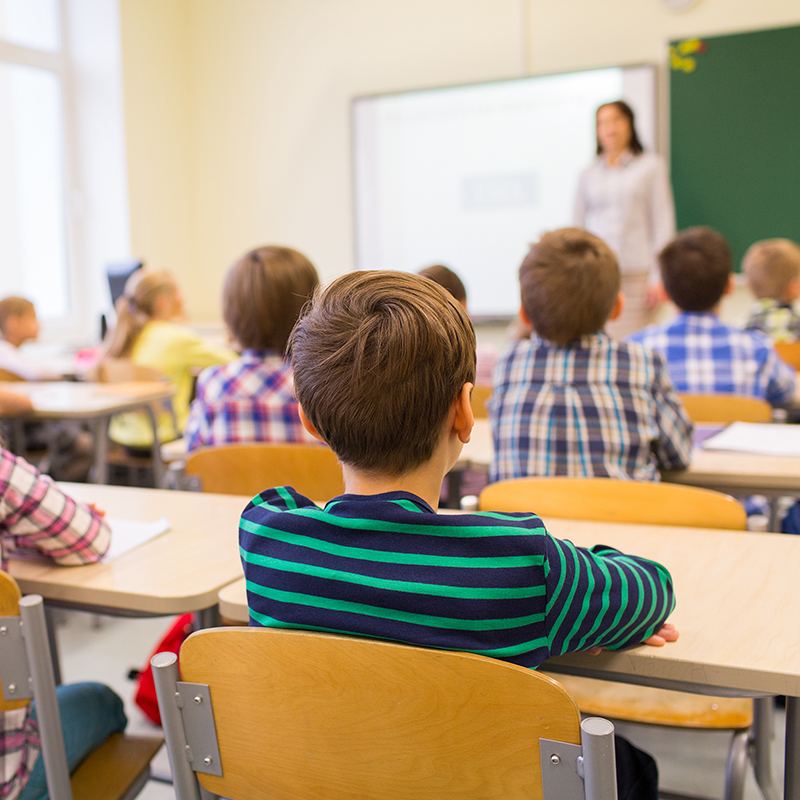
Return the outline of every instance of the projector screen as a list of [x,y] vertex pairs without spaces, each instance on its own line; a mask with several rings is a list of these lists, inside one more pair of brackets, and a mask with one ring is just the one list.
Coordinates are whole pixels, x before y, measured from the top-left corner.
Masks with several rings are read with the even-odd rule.
[[359,98],[353,102],[353,127],[357,263],[359,269],[395,269],[415,272],[434,263],[444,264],[458,273],[467,287],[469,311],[475,318],[501,318],[516,314],[519,304],[517,270],[529,246],[545,231],[571,224],[579,174],[595,157],[594,113],[599,104],[622,98],[634,109],[638,134],[646,150],[654,150],[656,126],[655,66],[639,66],[607,69]]

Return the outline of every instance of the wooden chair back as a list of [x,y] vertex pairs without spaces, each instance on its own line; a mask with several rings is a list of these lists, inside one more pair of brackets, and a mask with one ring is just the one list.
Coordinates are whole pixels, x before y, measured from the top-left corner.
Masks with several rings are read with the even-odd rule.
[[[18,617],[20,613],[19,602],[22,595],[18,585],[12,576],[0,570],[0,617]],[[27,700],[17,700],[10,698],[6,698],[2,692],[2,684],[0,684],[0,713],[24,707],[31,701]]]
[[305,444],[247,443],[195,449],[187,456],[185,470],[187,476],[197,476],[201,478],[203,491],[216,493],[254,496],[269,487],[288,485],[315,501],[326,501],[345,492],[341,468],[335,455],[329,448],[319,445]]
[[800,370],[800,342],[775,342],[775,348],[780,358],[796,370]]
[[763,399],[739,395],[717,394],[680,394],[680,398],[689,417],[695,423],[723,424],[737,421],[757,423],[767,423],[772,421],[772,409],[769,403]]
[[648,524],[746,530],[747,518],[744,508],[731,496],[711,490],[675,484],[618,480],[606,478],[580,478],[545,477],[506,480],[487,486],[479,497],[479,510],[506,512],[534,512],[543,517],[549,517]]
[[91,375],[91,379],[104,383],[115,383],[165,381],[165,376],[161,371],[153,367],[137,364],[130,359],[122,358],[104,358],[94,369]]
[[21,382],[25,379],[16,374],[5,369],[0,368],[0,382]]
[[219,745],[223,777],[197,774],[201,785],[212,793],[237,800],[306,800],[311,795],[329,800],[384,800],[388,797],[427,800],[542,798],[539,737],[580,744],[580,721],[575,703],[557,682],[534,671],[487,657],[329,634],[262,628],[218,628],[196,632],[183,644],[180,654],[181,680],[209,685]]
[[483,419],[488,418],[488,412],[486,404],[492,393],[492,386],[475,385],[473,389],[471,399],[471,403],[474,415],[476,419]]

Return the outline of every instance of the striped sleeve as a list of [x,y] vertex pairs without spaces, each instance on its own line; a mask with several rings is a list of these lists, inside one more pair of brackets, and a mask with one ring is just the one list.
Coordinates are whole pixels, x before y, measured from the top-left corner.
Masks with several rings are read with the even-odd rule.
[[590,550],[574,546],[571,542],[548,537],[547,570],[547,598],[546,620],[549,650],[552,656],[601,646],[614,649],[640,643],[660,629],[674,608],[674,599],[670,575],[664,567],[641,557],[626,555],[604,545],[598,545]]

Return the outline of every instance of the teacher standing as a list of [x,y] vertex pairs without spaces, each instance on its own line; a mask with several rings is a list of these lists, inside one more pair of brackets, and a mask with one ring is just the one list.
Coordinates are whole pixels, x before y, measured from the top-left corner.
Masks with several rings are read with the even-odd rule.
[[622,275],[622,290],[625,296],[625,308],[622,315],[606,328],[614,338],[620,338],[651,323],[661,298],[656,254],[675,236],[675,211],[666,166],[662,158],[655,153],[645,152],[636,132],[633,110],[622,100],[600,105],[596,113],[597,159],[580,175],[575,210],[575,225],[591,232],[603,239],[617,255]]

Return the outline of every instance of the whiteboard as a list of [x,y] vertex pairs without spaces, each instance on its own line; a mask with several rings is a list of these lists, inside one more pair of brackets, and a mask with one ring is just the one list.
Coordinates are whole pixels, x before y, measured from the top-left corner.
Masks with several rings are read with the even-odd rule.
[[415,271],[438,262],[456,271],[467,287],[469,312],[478,319],[514,316],[519,308],[518,268],[530,244],[546,231],[571,224],[578,177],[595,156],[594,110],[603,103],[622,98],[634,109],[637,131],[646,150],[654,149],[656,134],[655,66],[613,68],[357,98],[353,102],[354,183],[357,268]]

